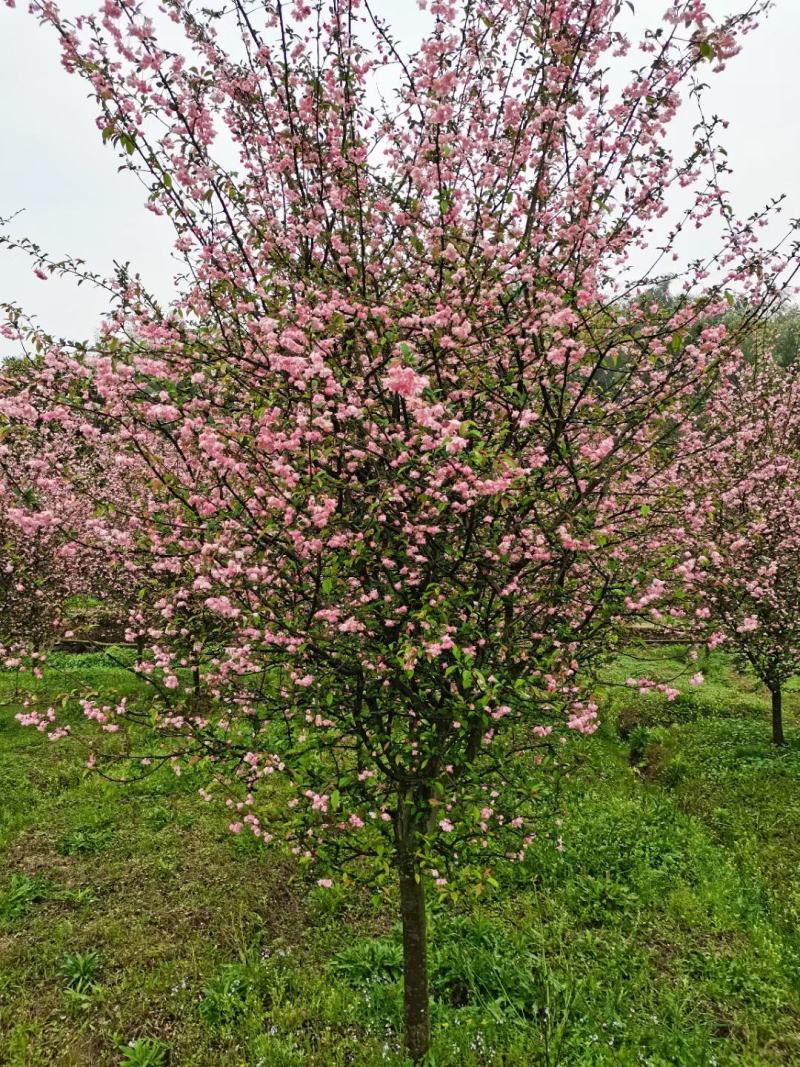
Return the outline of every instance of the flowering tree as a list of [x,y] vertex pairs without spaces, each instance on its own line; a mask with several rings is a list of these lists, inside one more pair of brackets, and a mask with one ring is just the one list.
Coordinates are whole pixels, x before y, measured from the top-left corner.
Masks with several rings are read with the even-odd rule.
[[[95,439],[117,463],[144,472],[123,493],[95,489],[90,532],[139,588],[157,579],[152,615],[131,612],[130,637],[140,639],[139,672],[155,684],[153,714],[164,745],[146,753],[120,740],[137,709],[84,701],[85,714],[118,744],[91,759],[199,760],[236,813],[231,830],[287,840],[328,886],[347,862],[378,861],[397,874],[404,942],[406,1044],[415,1063],[430,1045],[424,888],[462,875],[485,881],[496,858],[522,858],[535,828],[536,778],[556,759],[562,734],[593,732],[596,712],[585,685],[625,615],[642,600],[632,583],[646,517],[647,477],[737,340],[723,325],[703,325],[724,313],[731,284],[748,292],[754,322],[795,267],[754,247],[751,221],[738,226],[720,188],[715,120],[700,125],[691,158],[675,160],[664,136],[700,63],[719,68],[766,3],[716,25],[701,0],[676,0],[637,53],[641,66],[616,93],[608,86],[608,60],[635,52],[619,29],[617,0],[432,2],[429,33],[408,56],[367,1],[233,3],[227,15],[198,17],[184,0],[170,0],[165,9],[184,36],[184,53],[167,50],[141,4],[108,0],[97,15],[69,21],[50,2],[32,8],[60,32],[65,65],[88,79],[98,102],[101,134],[149,185],[148,208],[171,219],[186,266],[175,303],[164,309],[124,272],[106,284],[115,302],[94,345],[53,344],[9,307],[6,334],[33,340],[44,353],[12,416]],[[633,262],[665,255],[651,234],[677,187],[694,193],[669,230],[668,242],[714,215],[727,227],[719,254],[693,267],[669,308],[637,297],[653,279]],[[83,269],[23,242],[42,277]]]
[[769,360],[750,366],[743,364],[717,391],[694,436],[686,433],[676,481],[685,489],[676,496],[685,506],[685,516],[673,533],[682,556],[676,573],[688,595],[700,603],[694,610],[693,625],[706,629],[709,648],[726,642],[768,688],[772,699],[772,741],[783,745],[782,687],[800,667],[800,402],[800,382],[794,370],[782,370]]
[[74,498],[64,491],[65,485],[53,477],[51,460],[35,455],[24,438],[20,440],[10,425],[0,426],[0,657],[7,668],[26,666],[31,656],[37,660],[62,637],[66,626],[66,602],[81,589],[80,567],[74,566],[75,548],[63,531],[75,527]]
[[20,665],[20,657],[32,653],[41,654],[58,638],[65,594],[69,591],[68,569],[49,528],[53,515],[31,513],[13,499],[9,501],[4,489],[0,498],[0,596],[0,654],[5,665],[10,668]]
[[115,560],[102,542],[92,541],[93,495],[99,484],[108,493],[113,466],[97,445],[71,439],[54,424],[54,434],[37,425],[36,411],[13,394],[4,396],[5,418],[0,419],[0,660],[6,668],[38,666],[50,648],[72,637],[73,613],[76,600],[103,603],[107,612],[123,620],[128,614]]

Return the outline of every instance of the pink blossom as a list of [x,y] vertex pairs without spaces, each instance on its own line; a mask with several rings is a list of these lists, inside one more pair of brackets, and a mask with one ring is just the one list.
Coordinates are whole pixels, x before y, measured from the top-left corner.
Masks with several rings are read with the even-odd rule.
[[384,384],[389,390],[407,398],[412,398],[420,396],[429,383],[427,376],[417,374],[411,367],[398,364],[392,364],[384,380]]

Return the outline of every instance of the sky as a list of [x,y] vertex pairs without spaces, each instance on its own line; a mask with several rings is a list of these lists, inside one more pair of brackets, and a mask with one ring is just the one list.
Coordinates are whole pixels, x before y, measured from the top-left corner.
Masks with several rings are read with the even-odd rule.
[[[132,174],[117,172],[118,161],[111,146],[103,146],[83,81],[62,71],[54,33],[37,25],[23,5],[12,10],[0,4],[0,219],[21,211],[9,229],[29,237],[54,254],[81,256],[92,270],[109,274],[114,260],[129,261],[161,299],[168,300],[172,292],[171,230],[167,221],[156,217],[143,208],[144,192]],[[762,206],[771,195],[787,193],[786,216],[800,217],[800,0],[776,0],[775,9],[723,74],[711,77],[710,109],[731,120],[724,141],[734,173],[728,182],[736,212],[742,216]],[[54,335],[93,337],[105,303],[101,295],[63,280],[38,281],[24,256],[0,248],[0,300],[17,302]],[[414,0],[378,0],[377,7],[408,46],[417,38],[422,21]],[[635,0],[637,22],[656,23],[666,6],[665,0]],[[714,14],[727,12],[737,0],[712,0]],[[67,10],[94,8],[93,0],[64,3]],[[691,120],[686,116],[675,137],[688,137]],[[701,254],[706,237],[699,233],[695,253]]]

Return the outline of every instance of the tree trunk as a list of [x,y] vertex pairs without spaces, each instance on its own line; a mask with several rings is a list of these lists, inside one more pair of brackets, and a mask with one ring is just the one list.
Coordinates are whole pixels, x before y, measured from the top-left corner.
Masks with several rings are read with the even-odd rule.
[[426,919],[424,886],[417,856],[419,816],[411,796],[401,796],[399,800],[396,830],[400,901],[403,937],[404,985],[404,1018],[406,1051],[414,1064],[420,1063],[429,1050],[431,1037],[430,1026]]
[[783,745],[785,741],[783,730],[782,713],[782,692],[780,686],[771,690],[772,706],[772,740],[775,745]]

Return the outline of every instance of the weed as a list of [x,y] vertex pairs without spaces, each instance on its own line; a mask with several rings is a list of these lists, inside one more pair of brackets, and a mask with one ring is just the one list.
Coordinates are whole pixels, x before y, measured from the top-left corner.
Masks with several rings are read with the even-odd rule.
[[203,1021],[212,1028],[221,1029],[232,1026],[245,1012],[254,992],[252,976],[248,968],[240,964],[231,964],[223,967],[205,989],[198,1010]]
[[114,836],[113,829],[106,824],[100,824],[83,827],[78,827],[63,836],[57,843],[57,849],[62,855],[66,856],[97,853],[106,850],[112,843]]
[[68,953],[64,958],[61,968],[61,973],[64,977],[69,988],[77,989],[81,988],[86,989],[94,986],[101,959],[99,952],[93,949],[82,952]]
[[120,1067],[166,1067],[167,1061],[168,1049],[166,1045],[158,1039],[148,1038],[138,1038],[124,1045],[120,1046],[121,1058],[119,1062]]
[[33,903],[42,898],[44,891],[41,883],[24,875],[12,874],[9,884],[5,890],[0,891],[0,925],[12,923],[24,917]]

